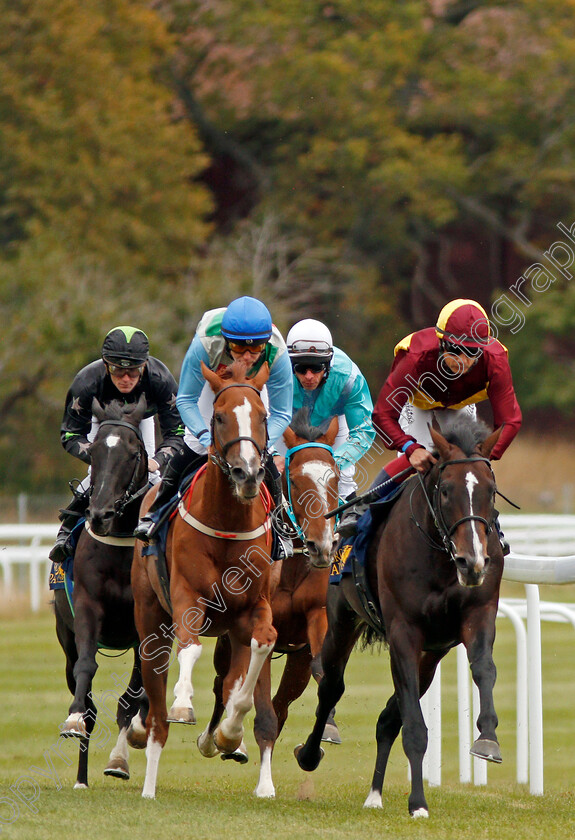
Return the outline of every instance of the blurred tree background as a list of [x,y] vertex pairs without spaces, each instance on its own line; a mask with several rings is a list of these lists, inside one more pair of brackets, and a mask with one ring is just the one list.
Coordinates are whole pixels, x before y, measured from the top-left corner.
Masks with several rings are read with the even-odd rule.
[[[301,316],[326,320],[337,342],[365,371],[375,398],[389,368],[394,344],[407,332],[431,324],[445,302],[454,297],[475,297],[490,311],[509,353],[527,428],[559,429],[570,420],[575,402],[575,295],[569,269],[568,231],[575,221],[575,1],[519,0],[512,2],[356,0],[146,0],[0,0],[0,299],[3,321],[0,361],[0,463],[5,491],[60,491],[75,466],[59,445],[59,426],[65,393],[77,369],[97,357],[104,334],[118,323],[133,323],[148,332],[153,352],[177,373],[200,314],[243,293],[262,298],[284,333]],[[568,248],[552,250],[560,239]]]

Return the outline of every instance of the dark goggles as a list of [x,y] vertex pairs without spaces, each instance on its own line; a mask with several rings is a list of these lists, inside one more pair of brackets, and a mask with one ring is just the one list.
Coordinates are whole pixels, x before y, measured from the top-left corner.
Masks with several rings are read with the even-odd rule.
[[442,342],[442,348],[444,352],[454,355],[464,355],[472,358],[477,357],[482,353],[482,347],[469,347],[452,343],[444,339]]
[[305,363],[293,363],[293,369],[295,373],[303,375],[308,371],[315,374],[326,371],[326,365],[322,363]]

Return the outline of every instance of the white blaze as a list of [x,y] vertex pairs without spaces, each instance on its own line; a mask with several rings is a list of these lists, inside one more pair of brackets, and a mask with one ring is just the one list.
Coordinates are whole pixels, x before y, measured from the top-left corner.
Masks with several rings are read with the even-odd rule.
[[[251,405],[245,396],[243,404],[233,409],[237,419],[239,432],[239,437],[252,437],[251,431]],[[240,443],[240,456],[248,463],[253,453],[249,441],[242,440]]]
[[[470,515],[474,516],[473,503],[473,494],[474,486],[478,483],[478,479],[470,472],[467,474],[465,479],[469,497],[470,505]],[[474,553],[478,559],[482,558],[482,551],[481,544],[475,520],[471,520],[470,523],[472,529]]]

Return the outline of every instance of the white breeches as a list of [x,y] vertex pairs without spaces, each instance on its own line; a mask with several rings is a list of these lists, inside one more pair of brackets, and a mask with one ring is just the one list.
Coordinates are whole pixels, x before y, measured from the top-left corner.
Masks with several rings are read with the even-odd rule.
[[429,430],[429,424],[433,425],[433,418],[437,422],[442,433],[458,415],[465,415],[476,420],[476,405],[472,404],[459,409],[452,409],[446,408],[425,410],[406,403],[403,408],[399,419],[399,423],[404,432],[429,451],[435,448]]

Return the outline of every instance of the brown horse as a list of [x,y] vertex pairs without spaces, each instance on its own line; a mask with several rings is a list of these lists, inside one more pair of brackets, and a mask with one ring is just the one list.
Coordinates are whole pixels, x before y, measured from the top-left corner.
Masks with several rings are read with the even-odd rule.
[[[273,703],[278,722],[276,737],[271,740],[258,712],[254,722],[254,735],[260,750],[260,776],[254,792],[259,797],[274,797],[275,791],[271,775],[271,763],[274,745],[287,719],[289,705],[301,696],[312,675],[319,682],[322,675],[320,652],[327,629],[326,600],[330,564],[337,541],[334,535],[333,519],[325,519],[324,514],[338,504],[338,471],[334,460],[332,447],[338,430],[337,418],[333,419],[326,433],[310,425],[304,415],[298,412],[283,435],[288,447],[285,458],[285,469],[282,477],[284,494],[287,501],[285,520],[278,526],[294,533],[294,556],[275,565],[272,598],[273,623],[278,635],[275,651],[286,654],[284,669]],[[230,645],[225,635],[218,640],[214,654],[214,663],[217,675],[214,686],[215,706],[211,720],[198,740],[199,751],[208,758],[217,754],[212,747],[213,733],[223,715],[222,684],[229,667]],[[342,743],[332,713],[323,732],[323,740]],[[226,757],[244,764],[249,759],[243,743],[238,750]]]
[[[169,721],[194,722],[192,670],[201,652],[200,636],[230,635],[231,661],[222,689],[227,715],[212,735],[214,748],[225,754],[235,751],[243,739],[243,719],[252,706],[255,690],[270,738],[275,738],[277,723],[270,696],[269,657],[276,639],[270,603],[271,549],[270,521],[262,486],[267,439],[267,415],[260,393],[270,373],[266,364],[253,379],[247,379],[245,365],[233,364],[226,379],[202,365],[203,374],[214,392],[210,461],[181,503],[169,529],[166,550],[167,571],[169,576],[169,602],[159,584],[157,566],[136,548],[132,572],[136,623],[140,637],[143,681],[150,703],[147,724],[147,763],[143,797],[155,797],[158,763],[168,735]],[[169,714],[166,705],[166,685],[173,635],[177,641],[177,656],[181,670]]]
[[[438,664],[450,649],[463,641],[480,696],[479,735],[472,748],[472,755],[500,763],[501,756],[496,734],[497,718],[492,701],[496,671],[492,656],[500,584],[504,560],[494,524],[495,482],[488,458],[501,430],[488,435],[485,425],[470,421],[453,427],[446,437],[431,429],[439,460],[424,478],[418,475],[410,480],[390,513],[388,521],[377,529],[367,551],[367,575],[372,601],[379,606],[380,637],[388,643],[395,692],[380,715],[376,728],[377,756],[372,786],[364,806],[381,808],[383,780],[391,747],[403,726],[403,745],[410,764],[412,783],[408,809],[413,817],[428,817],[428,808],[423,789],[422,764],[427,745],[427,732],[419,701],[431,683]],[[325,673],[318,690],[319,700],[315,725],[305,744],[295,749],[296,759],[303,770],[314,770],[324,754],[319,742],[330,710],[344,692],[343,672],[353,647],[366,625],[366,602],[360,599],[352,575],[345,575],[338,586],[330,586],[328,594],[328,630],[321,655]]]
[[132,534],[137,520],[142,495],[148,489],[148,459],[139,428],[146,411],[146,401],[143,395],[138,404],[130,409],[115,401],[104,408],[95,400],[92,409],[100,425],[90,448],[91,470],[91,490],[86,522],[75,549],[73,569],[73,595],[69,579],[66,583],[67,590],[59,589],[54,592],[57,637],[66,655],[66,677],[68,686],[74,697],[68,716],[61,728],[61,736],[80,738],[80,746],[76,788],[88,787],[88,746],[96,721],[97,709],[92,696],[92,681],[98,667],[96,657],[99,648],[124,649],[134,648],[134,664],[128,687],[120,698],[116,695],[119,736],[103,774],[129,779],[128,744],[142,749],[145,745],[144,721],[148,707],[143,693],[138,648],[139,640],[134,622],[134,609],[130,581],[134,541]]

